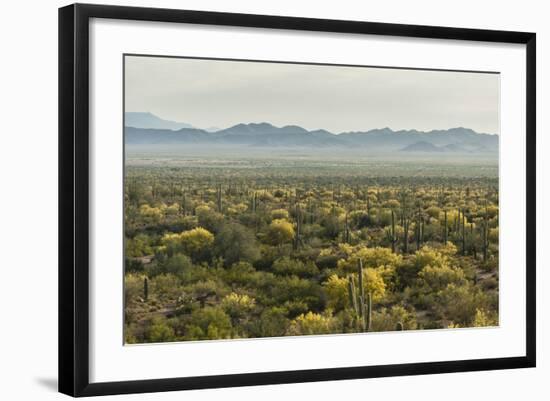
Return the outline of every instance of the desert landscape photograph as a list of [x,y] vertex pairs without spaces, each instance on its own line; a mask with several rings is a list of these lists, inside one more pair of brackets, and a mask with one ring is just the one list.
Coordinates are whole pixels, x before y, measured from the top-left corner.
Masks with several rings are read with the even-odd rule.
[[374,333],[398,331],[494,327],[499,325],[499,74],[495,73],[232,60],[126,55],[124,61],[124,219],[124,326],[125,344],[315,335]]

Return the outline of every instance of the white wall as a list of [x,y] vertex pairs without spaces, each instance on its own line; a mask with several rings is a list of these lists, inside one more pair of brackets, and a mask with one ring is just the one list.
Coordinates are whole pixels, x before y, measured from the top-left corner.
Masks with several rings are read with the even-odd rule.
[[[47,400],[65,397],[56,393],[57,357],[57,8],[68,3],[55,0],[28,0],[3,4],[1,16],[0,111],[0,311],[0,399]],[[544,327],[548,322],[549,298],[541,292],[548,277],[543,265],[550,256],[547,240],[540,227],[550,225],[550,215],[541,206],[550,201],[549,185],[542,186],[544,174],[550,174],[550,162],[541,159],[550,151],[549,139],[543,134],[549,129],[549,119],[543,114],[549,107],[550,82],[545,75],[550,54],[550,27],[545,2],[532,0],[507,2],[492,0],[451,2],[422,0],[380,1],[314,1],[282,0],[263,2],[250,0],[128,1],[109,0],[112,4],[150,6],[372,21],[495,29],[533,31],[537,32],[538,104],[538,253],[538,337],[538,369],[391,378],[187,392],[126,396],[126,399],[175,400],[184,396],[191,400],[237,399],[242,400],[271,400],[309,398],[328,400],[349,397],[420,400],[509,399],[547,399],[550,393],[547,382],[550,372]]]

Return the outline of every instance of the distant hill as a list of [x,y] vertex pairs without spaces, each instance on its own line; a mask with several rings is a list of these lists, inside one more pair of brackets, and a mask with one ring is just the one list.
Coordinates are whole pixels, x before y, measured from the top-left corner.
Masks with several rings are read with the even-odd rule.
[[[470,151],[462,146],[455,143],[451,143],[453,144],[449,144],[442,147],[445,151],[451,152],[462,153],[470,153]],[[479,147],[477,151],[486,151],[488,150],[483,147]]]
[[293,125],[280,127],[265,122],[261,123],[239,124],[232,127],[212,132],[200,129],[186,127],[176,130],[165,129],[125,127],[126,144],[191,144],[214,145],[233,145],[257,147],[300,147],[304,148],[339,147],[357,149],[364,149],[366,153],[377,152],[393,152],[397,151],[416,152],[491,153],[498,152],[499,137],[495,135],[479,133],[467,128],[454,128],[447,130],[435,130],[427,132],[412,130],[406,130],[394,131],[388,128],[357,132],[348,132],[337,134],[324,130],[309,131],[301,127]]
[[125,112],[125,126],[128,127],[142,128],[153,129],[159,129],[178,130],[184,128],[193,128],[193,126],[189,124],[174,121],[166,120],[162,119],[155,115],[151,113],[147,112]]
[[410,152],[424,152],[428,153],[435,152],[443,152],[444,150],[443,148],[436,146],[431,143],[425,141],[421,141],[407,146],[405,148],[401,149],[401,151]]

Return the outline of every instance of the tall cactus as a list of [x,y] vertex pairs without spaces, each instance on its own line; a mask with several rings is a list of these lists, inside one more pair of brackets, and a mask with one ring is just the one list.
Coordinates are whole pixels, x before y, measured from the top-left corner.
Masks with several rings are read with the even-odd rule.
[[463,208],[462,213],[462,219],[461,217],[462,225],[462,232],[461,230],[462,239],[461,237],[462,243],[462,255],[465,256],[466,252],[466,246],[465,227],[466,220],[465,217],[465,211]]
[[447,210],[445,210],[444,213],[444,244],[446,245],[448,241],[448,223],[447,214]]
[[420,236],[420,241],[422,245],[424,243],[425,231],[425,219],[423,215],[421,218]]
[[367,189],[366,195],[367,207],[367,214],[370,221],[371,213],[371,206],[369,194]]
[[348,292],[350,304],[353,309],[356,313],[356,316],[359,312],[357,301],[357,296],[355,288],[356,288],[354,278],[351,274],[348,278]]
[[182,197],[181,204],[180,209],[181,207],[181,213],[185,216],[187,213],[187,203],[186,192],[183,188],[182,193]]
[[348,213],[346,212],[345,216],[345,220],[344,237],[344,243],[350,243],[351,241],[351,233],[349,228],[348,217]]
[[366,308],[367,308],[365,313],[366,325],[365,331],[371,331],[372,325],[372,293],[368,291],[367,300],[367,304]]
[[397,236],[395,230],[395,214],[393,210],[392,208],[391,215],[391,227],[390,232],[386,232],[389,240],[391,244],[392,253],[396,253]]
[[252,213],[256,213],[257,201],[257,194],[255,190],[252,195],[250,203],[251,203],[251,209]]
[[423,222],[422,219],[421,208],[419,207],[418,209],[416,222],[415,233],[416,250],[418,251],[420,248],[422,240],[422,226]]
[[314,219],[313,206],[310,198],[308,196],[307,201],[307,206],[306,223],[309,219],[309,223],[312,224],[314,223]]
[[302,242],[301,234],[302,230],[301,228],[302,226],[302,217],[301,210],[298,204],[296,204],[295,207],[295,211],[296,227],[293,245],[293,249],[296,250],[299,248]]
[[489,231],[487,205],[485,208],[484,222],[483,227],[482,237],[483,259],[484,262],[487,262],[488,257],[489,239],[488,233]]
[[147,302],[148,300],[149,291],[148,286],[148,278],[146,277],[144,278],[143,287],[144,301]]
[[359,258],[358,265],[358,285],[356,286],[353,275],[349,276],[348,281],[348,293],[351,306],[355,314],[355,321],[359,330],[363,332],[367,332],[371,330],[372,322],[372,293],[368,292],[365,296],[365,289],[362,260]]
[[222,213],[222,187],[220,183],[217,188],[216,198],[217,208],[219,213]]
[[471,250],[473,254],[474,259],[477,259],[477,253],[475,237],[474,228],[474,224],[472,221],[470,224],[470,236],[471,246]]
[[409,236],[410,219],[409,217],[404,215],[404,212],[403,215],[403,227],[404,231],[403,236],[403,250],[404,254],[408,254],[408,243],[409,239],[408,234]]

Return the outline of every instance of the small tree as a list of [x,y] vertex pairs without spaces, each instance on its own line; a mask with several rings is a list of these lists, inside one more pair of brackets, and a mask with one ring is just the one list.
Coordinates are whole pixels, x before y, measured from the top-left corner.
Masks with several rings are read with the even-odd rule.
[[173,328],[168,325],[165,319],[154,317],[156,318],[152,319],[145,333],[146,338],[147,342],[152,342],[156,343],[167,342],[176,340],[175,334]]
[[186,339],[193,340],[212,339],[222,339],[231,338],[233,334],[232,324],[229,316],[220,307],[207,307],[202,309],[198,309],[192,313],[189,323],[185,328],[186,335]]
[[191,230],[185,231],[181,233],[167,233],[162,237],[161,242],[170,256],[182,252],[196,260],[204,256],[211,248],[214,241],[214,235],[207,230],[201,227],[198,227]]
[[348,306],[349,302],[348,289],[348,279],[344,277],[340,277],[333,273],[323,285],[327,296],[327,306],[331,308],[336,311],[339,311],[344,309]]
[[202,250],[205,246],[209,246],[213,243],[214,235],[207,230],[201,227],[196,228],[188,231],[183,232],[181,236],[183,245],[191,252],[198,251]]
[[225,224],[215,239],[215,250],[216,254],[224,259],[226,266],[229,266],[240,261],[245,261],[252,262],[256,260],[260,257],[260,253],[256,243],[256,239],[253,233],[243,226],[237,223],[232,223],[230,224]]
[[233,292],[223,298],[221,302],[221,306],[227,315],[229,315],[233,323],[233,324],[237,324],[241,320],[246,320],[255,307],[255,299],[245,294],[238,294]]
[[266,238],[269,243],[273,245],[280,246],[284,244],[292,241],[295,235],[295,231],[292,224],[286,220],[282,219],[276,219],[271,222],[268,228]]
[[324,315],[314,313],[310,311],[306,314],[302,314],[292,321],[288,331],[288,335],[303,335],[326,334],[332,333],[335,328],[336,320],[331,316],[326,314]]
[[271,211],[271,215],[272,219],[287,219],[289,218],[289,214],[287,210],[283,209],[277,209]]

